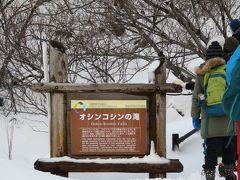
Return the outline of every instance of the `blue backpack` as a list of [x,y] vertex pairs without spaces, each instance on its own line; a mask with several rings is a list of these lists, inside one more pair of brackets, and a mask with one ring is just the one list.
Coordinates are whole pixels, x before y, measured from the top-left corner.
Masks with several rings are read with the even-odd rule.
[[238,61],[234,68],[232,75],[232,78],[230,84],[226,90],[223,97],[222,101],[222,105],[225,112],[229,117],[231,121],[240,121],[240,61]]

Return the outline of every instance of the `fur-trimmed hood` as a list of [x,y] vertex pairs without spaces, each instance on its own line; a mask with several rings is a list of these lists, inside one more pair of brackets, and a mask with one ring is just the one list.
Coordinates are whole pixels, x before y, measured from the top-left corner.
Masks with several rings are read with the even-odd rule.
[[213,58],[212,58],[206,61],[207,62],[202,65],[196,68],[195,71],[197,75],[203,75],[210,71],[212,68],[222,65],[226,64],[226,62],[223,58],[217,57]]

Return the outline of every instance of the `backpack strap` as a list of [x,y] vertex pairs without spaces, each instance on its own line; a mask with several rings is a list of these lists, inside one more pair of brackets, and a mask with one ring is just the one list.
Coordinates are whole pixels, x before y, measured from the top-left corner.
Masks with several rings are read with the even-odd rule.
[[[232,140],[236,133],[235,123],[233,123],[233,131],[230,137],[229,138],[229,139],[226,145],[225,144],[225,148],[228,148]],[[229,121],[228,128],[226,129],[229,129],[231,121],[231,118]]]
[[230,116],[229,114],[230,118],[230,121],[233,121],[233,111],[236,104],[238,98],[240,94],[238,93],[236,97],[235,96],[234,101],[231,107],[230,112]]

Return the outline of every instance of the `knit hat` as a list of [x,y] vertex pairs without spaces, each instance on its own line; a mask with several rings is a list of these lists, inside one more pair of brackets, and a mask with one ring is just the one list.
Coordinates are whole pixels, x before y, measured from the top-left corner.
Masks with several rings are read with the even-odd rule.
[[217,41],[213,41],[209,46],[206,51],[206,58],[207,60],[215,57],[223,57],[223,49],[221,45],[220,47],[220,45]]
[[229,23],[231,29],[234,34],[235,32],[240,26],[240,20],[238,19],[232,19],[234,20],[230,21],[230,25]]
[[225,38],[226,37],[222,36],[218,35],[220,36],[215,36],[213,37],[208,41],[206,49],[210,46],[212,42],[217,41],[222,48],[223,48],[225,42]]
[[227,37],[229,38],[226,38],[224,46],[224,50],[226,53],[230,53],[234,52],[237,47],[239,44],[238,40],[236,38],[232,37]]

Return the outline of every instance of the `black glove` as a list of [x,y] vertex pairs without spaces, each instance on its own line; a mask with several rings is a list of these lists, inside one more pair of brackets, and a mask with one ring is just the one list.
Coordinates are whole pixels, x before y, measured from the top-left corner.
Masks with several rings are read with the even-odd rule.
[[194,88],[195,82],[188,82],[187,84],[186,82],[185,88],[188,90],[194,90]]

